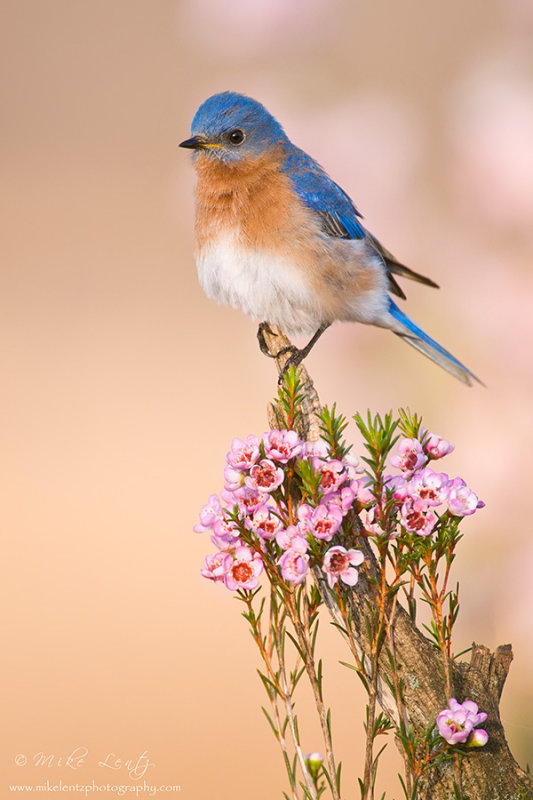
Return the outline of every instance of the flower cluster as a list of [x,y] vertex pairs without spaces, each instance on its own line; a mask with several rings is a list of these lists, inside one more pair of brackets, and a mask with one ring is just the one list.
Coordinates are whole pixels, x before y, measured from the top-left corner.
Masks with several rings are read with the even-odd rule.
[[[389,458],[389,464],[401,473],[384,477],[384,494],[391,494],[397,513],[397,521],[406,532],[426,537],[431,535],[441,516],[445,512],[454,517],[463,517],[471,514],[485,505],[460,477],[451,478],[445,473],[435,471],[427,465],[430,461],[439,459],[453,451],[454,445],[435,434],[430,433],[421,427],[418,438],[401,437],[398,443],[397,452]],[[379,535],[383,533],[380,522],[379,506],[376,504],[367,509],[366,526],[369,531]]]
[[324,442],[304,442],[293,430],[269,430],[260,439],[252,435],[243,440],[235,437],[226,456],[225,484],[220,496],[212,495],[200,513],[200,524],[194,527],[196,532],[209,532],[218,551],[206,557],[201,573],[208,579],[224,583],[228,589],[254,590],[266,565],[280,574],[283,580],[297,586],[304,581],[313,563],[320,564],[331,588],[339,581],[354,586],[358,578],[357,567],[364,560],[361,552],[338,544],[328,545],[340,532],[344,518],[357,500],[361,506],[371,497],[359,476],[359,463],[348,455],[341,459],[332,458]]
[[470,747],[480,747],[485,745],[489,738],[487,732],[482,729],[473,729],[487,719],[487,713],[478,711],[478,706],[474,701],[466,700],[461,704],[454,697],[449,700],[449,707],[440,712],[436,719],[437,730],[449,745],[465,744]]

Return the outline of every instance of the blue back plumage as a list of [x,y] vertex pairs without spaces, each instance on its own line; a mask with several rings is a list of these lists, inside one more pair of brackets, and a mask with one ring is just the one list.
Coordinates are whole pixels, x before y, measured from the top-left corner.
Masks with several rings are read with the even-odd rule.
[[324,226],[329,233],[345,238],[356,239],[364,238],[366,231],[358,219],[361,215],[349,197],[327,174],[320,165],[304,152],[290,143],[286,157],[283,163],[282,170],[291,178],[296,192],[302,201],[310,208],[322,216]]

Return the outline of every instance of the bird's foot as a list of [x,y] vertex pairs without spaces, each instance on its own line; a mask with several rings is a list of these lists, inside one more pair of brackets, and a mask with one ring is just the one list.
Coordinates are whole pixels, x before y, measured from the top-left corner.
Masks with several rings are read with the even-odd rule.
[[330,323],[324,323],[320,326],[306,346],[300,349],[292,345],[286,346],[282,348],[276,353],[272,353],[265,339],[265,333],[271,336],[276,335],[267,322],[261,322],[258,328],[257,335],[260,348],[263,353],[269,357],[276,359],[287,354],[290,354],[279,374],[278,383],[282,382],[285,374],[290,367],[297,367],[307,356],[324,331],[328,328]]
[[283,348],[277,355],[280,356],[290,352],[291,354],[280,371],[278,378],[278,384],[282,385],[286,372],[292,367],[298,367],[307,354],[305,349],[299,349],[293,346]]
[[305,350],[301,350],[292,345],[286,346],[274,353],[270,349],[265,339],[265,332],[271,336],[276,335],[267,322],[263,322],[259,324],[257,334],[258,341],[261,352],[268,357],[276,359],[287,354],[291,354],[281,371],[279,377],[280,384],[286,371],[292,366],[296,366],[302,361],[306,354]]
[[301,352],[299,349],[292,345],[287,346],[274,353],[270,349],[265,339],[265,332],[271,336],[276,336],[277,334],[271,328],[267,322],[263,322],[258,325],[257,338],[261,352],[268,357],[275,359],[287,353],[292,353],[297,354]]

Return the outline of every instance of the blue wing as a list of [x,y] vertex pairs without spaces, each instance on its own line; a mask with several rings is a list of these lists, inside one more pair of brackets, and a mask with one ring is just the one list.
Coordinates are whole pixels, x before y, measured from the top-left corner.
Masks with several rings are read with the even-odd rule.
[[381,258],[386,270],[390,291],[405,300],[405,294],[393,276],[395,274],[437,288],[438,286],[435,282],[400,263],[361,223],[362,216],[349,197],[325,172],[314,160],[303,151],[291,145],[290,151],[286,154],[282,168],[291,180],[298,196],[320,219],[321,227],[327,235],[347,239],[367,239],[370,246]]
[[325,232],[333,236],[349,239],[363,239],[367,233],[359,220],[362,216],[346,193],[333,181],[317,163],[304,152],[295,147],[287,155],[283,164],[283,170],[290,178],[296,192],[300,199],[320,217],[322,226]]

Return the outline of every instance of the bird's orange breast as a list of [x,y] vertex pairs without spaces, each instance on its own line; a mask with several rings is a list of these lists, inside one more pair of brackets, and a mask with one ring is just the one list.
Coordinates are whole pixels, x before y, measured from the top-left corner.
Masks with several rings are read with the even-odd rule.
[[281,158],[271,154],[233,165],[228,165],[199,152],[196,162],[198,181],[196,193],[196,229],[197,245],[200,249],[223,231],[233,231],[245,247],[257,247],[277,252],[281,242],[293,241],[296,245],[303,229],[309,228],[309,219],[294,194],[290,180],[280,169]]

